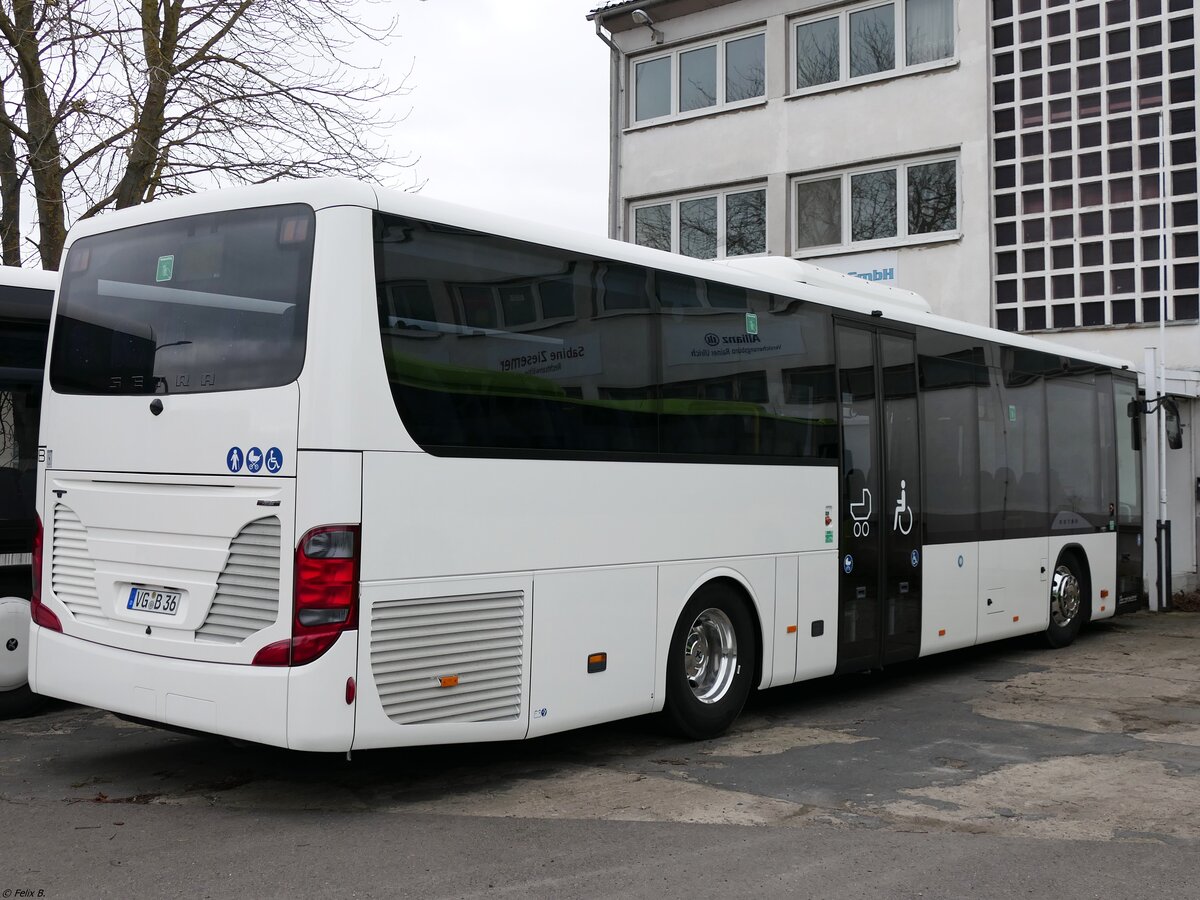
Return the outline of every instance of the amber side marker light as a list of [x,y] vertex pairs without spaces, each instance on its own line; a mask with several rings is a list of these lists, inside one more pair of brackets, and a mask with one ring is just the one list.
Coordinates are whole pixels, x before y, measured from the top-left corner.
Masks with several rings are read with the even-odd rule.
[[455,675],[445,675],[439,677],[439,683],[441,687],[446,688],[457,686],[459,683],[459,676]]
[[1109,589],[1102,589],[1100,592],[1101,599],[1109,597]]
[[788,634],[794,634],[798,631],[798,627],[795,625],[789,625],[786,630]]
[[1020,616],[1013,616],[1013,620],[1012,620],[1014,623],[1019,621]]
[[939,637],[942,637],[946,635],[946,630],[944,629],[939,629],[938,634]]
[[605,671],[607,667],[607,652],[589,654],[587,658],[587,672],[591,674]]

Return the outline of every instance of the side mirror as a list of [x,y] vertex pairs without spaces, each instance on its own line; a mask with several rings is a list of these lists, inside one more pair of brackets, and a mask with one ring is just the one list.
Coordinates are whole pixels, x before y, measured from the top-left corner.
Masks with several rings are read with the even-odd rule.
[[1182,432],[1182,426],[1179,409],[1176,401],[1170,398],[1165,398],[1161,401],[1166,419],[1166,435],[1168,447],[1172,449],[1181,449],[1183,445]]

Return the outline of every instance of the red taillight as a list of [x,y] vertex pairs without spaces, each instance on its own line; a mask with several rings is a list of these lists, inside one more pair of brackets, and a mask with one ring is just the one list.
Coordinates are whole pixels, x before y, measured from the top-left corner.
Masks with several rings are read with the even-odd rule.
[[263,647],[255,656],[252,664],[263,666],[299,666],[317,659],[333,644],[341,633],[357,628],[357,590],[359,571],[360,526],[344,525],[315,528],[306,533],[299,542],[295,556],[292,638]]
[[59,632],[63,631],[59,617],[43,605],[41,600],[44,535],[43,526],[39,515],[36,520],[31,557],[32,573],[32,591],[30,601],[31,619],[38,625]]

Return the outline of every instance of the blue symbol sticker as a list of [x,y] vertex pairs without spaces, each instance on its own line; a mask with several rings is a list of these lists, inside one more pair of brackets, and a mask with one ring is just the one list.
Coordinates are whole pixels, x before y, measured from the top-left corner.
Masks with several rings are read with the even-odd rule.
[[257,447],[250,447],[246,453],[246,467],[249,473],[256,473],[261,469],[263,462],[263,455],[261,449]]
[[964,557],[960,554],[957,559],[957,564],[960,569],[964,566]]
[[915,549],[911,551],[910,558],[911,564],[914,568],[918,566],[920,559],[920,555],[918,550]]
[[227,467],[231,472],[236,473],[241,470],[243,463],[243,455],[241,449],[235,446],[228,451],[227,458]]
[[843,569],[844,573],[849,574],[852,572],[854,564],[852,555],[847,554],[843,560]]
[[272,447],[267,451],[266,458],[266,467],[269,472],[273,474],[277,473],[282,469],[283,463],[283,453],[276,447]]

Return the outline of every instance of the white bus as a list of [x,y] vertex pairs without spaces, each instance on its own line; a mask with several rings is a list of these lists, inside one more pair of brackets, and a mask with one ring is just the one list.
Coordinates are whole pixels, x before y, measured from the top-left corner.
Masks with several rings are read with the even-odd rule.
[[37,473],[38,425],[50,317],[58,273],[0,265],[0,718],[30,714],[39,706],[40,698],[29,690],[27,679],[31,585],[31,552],[34,538]]
[[1135,374],[1119,361],[934,317],[920,298],[784,259],[712,264],[346,182],[295,182],[172,199],[82,222],[72,230],[54,319],[41,432],[39,582],[33,609],[31,683],[36,691],[142,720],[291,748],[318,751],[521,738],[664,710],[686,735],[706,739],[728,728],[751,690],[885,664],[1029,632],[1066,645],[1085,621],[1108,617],[1135,585],[1118,581],[1117,526],[1138,513],[1127,404],[1136,390]]

